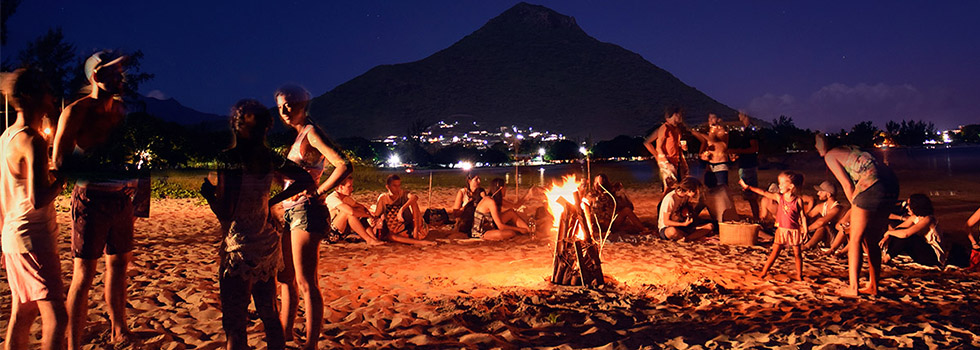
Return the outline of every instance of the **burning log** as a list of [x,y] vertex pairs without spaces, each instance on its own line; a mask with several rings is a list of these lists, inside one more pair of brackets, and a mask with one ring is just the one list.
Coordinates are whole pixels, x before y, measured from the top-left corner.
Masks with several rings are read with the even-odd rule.
[[575,205],[564,198],[558,198],[557,202],[564,208],[558,222],[558,227],[553,268],[552,283],[563,285],[581,285],[594,288],[604,284],[599,255],[599,245],[592,233],[581,207],[581,199],[576,191]]

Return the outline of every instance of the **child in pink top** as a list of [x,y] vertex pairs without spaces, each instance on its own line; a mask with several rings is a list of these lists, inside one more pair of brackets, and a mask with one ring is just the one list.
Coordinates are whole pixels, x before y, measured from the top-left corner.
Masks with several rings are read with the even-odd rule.
[[778,175],[779,194],[771,193],[758,188],[747,185],[744,181],[739,181],[742,188],[753,192],[777,202],[777,206],[775,218],[777,230],[770,255],[758,276],[762,279],[766,275],[781,251],[783,245],[793,246],[796,269],[795,280],[802,280],[802,263],[801,246],[805,237],[806,217],[803,212],[803,203],[799,193],[803,185],[803,175],[792,171],[784,171]]

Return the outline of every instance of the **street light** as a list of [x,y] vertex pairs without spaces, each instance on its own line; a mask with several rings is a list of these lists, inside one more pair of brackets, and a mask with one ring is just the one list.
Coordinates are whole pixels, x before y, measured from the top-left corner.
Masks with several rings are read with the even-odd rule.
[[582,145],[579,149],[579,152],[584,155],[588,155],[588,150],[583,146]]

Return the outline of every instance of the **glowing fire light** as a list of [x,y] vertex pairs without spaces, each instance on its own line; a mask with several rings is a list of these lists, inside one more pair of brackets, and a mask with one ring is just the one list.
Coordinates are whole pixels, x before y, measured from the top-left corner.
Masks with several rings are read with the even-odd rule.
[[[570,203],[575,203],[575,193],[583,182],[582,180],[578,180],[575,175],[566,175],[559,181],[553,182],[552,186],[545,193],[548,200],[549,210],[553,218],[553,227],[557,229],[559,226],[560,218],[564,210],[563,206],[559,201],[559,197]],[[584,240],[584,234],[580,228],[579,235]]]
[[52,131],[53,130],[49,127],[47,127],[43,129],[43,133],[46,135],[51,135]]

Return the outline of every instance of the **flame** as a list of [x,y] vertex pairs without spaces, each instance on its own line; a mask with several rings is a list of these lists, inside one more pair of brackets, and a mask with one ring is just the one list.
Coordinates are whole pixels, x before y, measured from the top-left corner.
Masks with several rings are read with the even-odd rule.
[[[559,226],[560,218],[565,208],[558,202],[558,198],[563,198],[570,203],[575,203],[575,193],[581,185],[583,181],[577,179],[576,175],[565,175],[560,181],[553,182],[551,188],[545,191],[549,206],[549,210],[553,218],[553,227],[557,229]],[[584,239],[584,233],[579,231],[582,238]]]
[[585,240],[585,235],[584,231],[580,225],[578,228],[578,230],[576,236],[577,239],[581,241],[584,240]]

